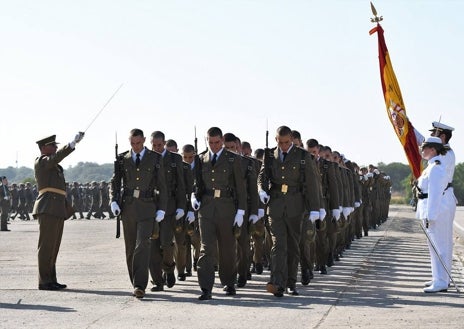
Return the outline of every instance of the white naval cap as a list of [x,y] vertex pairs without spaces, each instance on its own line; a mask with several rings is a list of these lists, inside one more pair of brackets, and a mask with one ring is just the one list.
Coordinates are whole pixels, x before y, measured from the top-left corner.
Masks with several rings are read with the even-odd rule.
[[428,146],[432,146],[436,144],[440,145],[438,146],[443,146],[442,141],[439,137],[431,136],[425,140],[421,146],[422,148]]
[[444,124],[440,122],[435,121],[433,122],[432,123],[433,129],[428,130],[430,131],[441,130],[445,130],[454,131],[454,128],[450,126]]

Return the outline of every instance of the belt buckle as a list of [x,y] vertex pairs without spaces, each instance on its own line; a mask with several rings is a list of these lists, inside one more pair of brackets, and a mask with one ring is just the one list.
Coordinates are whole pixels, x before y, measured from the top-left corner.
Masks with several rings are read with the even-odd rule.
[[220,198],[221,194],[221,190],[215,189],[214,192],[214,198]]
[[133,197],[138,199],[140,196],[140,190],[137,189],[133,191]]
[[285,194],[288,192],[288,185],[286,184],[282,184],[281,187],[281,191],[284,195]]

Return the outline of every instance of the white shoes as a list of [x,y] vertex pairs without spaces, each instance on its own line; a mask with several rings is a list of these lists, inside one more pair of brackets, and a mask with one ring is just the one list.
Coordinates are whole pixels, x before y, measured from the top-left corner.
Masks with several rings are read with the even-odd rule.
[[445,286],[436,285],[432,283],[430,286],[424,288],[423,291],[426,293],[446,292],[448,287],[447,285]]
[[433,282],[434,281],[428,281],[424,283],[424,287],[428,287],[432,286]]

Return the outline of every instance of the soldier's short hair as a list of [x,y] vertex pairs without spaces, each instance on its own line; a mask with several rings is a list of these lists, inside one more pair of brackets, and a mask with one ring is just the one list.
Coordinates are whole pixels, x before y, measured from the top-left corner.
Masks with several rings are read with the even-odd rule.
[[135,128],[130,131],[130,137],[138,137],[136,136],[144,137],[144,134],[142,130],[137,128]]
[[277,128],[276,133],[279,136],[292,136],[293,138],[292,131],[289,127],[285,126],[281,126]]
[[176,141],[172,139],[168,139],[166,142],[166,147],[175,147],[177,149],[178,146],[177,145]]
[[263,159],[264,157],[264,149],[260,148],[256,149],[254,152],[254,156],[258,159]]
[[296,130],[292,130],[291,133],[293,138],[296,139],[297,139],[301,140],[301,136],[300,132]]
[[228,133],[224,134],[224,141],[227,142],[235,142],[237,141],[237,137],[232,133]]
[[163,141],[165,140],[165,136],[163,132],[159,131],[155,131],[151,134],[151,138],[152,140],[155,139],[162,139]]
[[321,146],[321,150],[325,150],[324,151],[326,150],[330,152],[332,152],[332,150],[330,146],[324,145],[326,146]]
[[245,141],[244,140],[241,144],[242,149],[251,149],[251,144],[249,142]]
[[312,148],[318,146],[319,146],[319,144],[317,140],[312,138],[307,140],[306,144],[308,148]]
[[208,129],[207,133],[208,137],[218,137],[222,138],[223,137],[222,130],[220,128],[216,127],[212,127]]
[[187,144],[182,147],[182,153],[191,153],[195,151],[195,150],[194,146],[190,144]]

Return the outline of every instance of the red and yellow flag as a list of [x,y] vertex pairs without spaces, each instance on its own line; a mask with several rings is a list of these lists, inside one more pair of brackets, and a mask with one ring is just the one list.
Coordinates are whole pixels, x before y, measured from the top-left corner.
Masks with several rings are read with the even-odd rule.
[[416,179],[420,176],[423,169],[422,161],[413,125],[409,120],[407,116],[400,88],[393,69],[384,37],[384,31],[378,22],[376,27],[370,30],[369,35],[377,32],[378,38],[379,59],[380,69],[380,74],[382,86],[388,117],[405,152],[413,175]]

